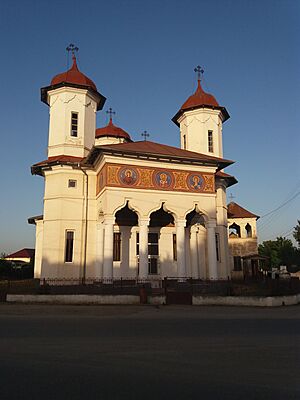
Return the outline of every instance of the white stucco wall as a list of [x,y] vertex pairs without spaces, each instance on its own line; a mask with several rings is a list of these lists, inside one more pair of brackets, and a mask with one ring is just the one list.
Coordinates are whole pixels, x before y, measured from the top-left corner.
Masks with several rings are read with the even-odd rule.
[[[66,155],[81,157],[85,157],[94,144],[95,140],[96,118],[97,104],[96,100],[91,93],[84,89],[73,88],[69,87],[62,87],[48,92],[49,114],[50,112],[49,128],[48,157],[65,154]],[[72,111],[78,113],[78,137],[71,137],[71,115]]]
[[[180,132],[181,148],[184,148],[184,134],[186,139],[186,149],[192,151],[218,157],[223,157],[222,134],[222,111],[205,108],[194,109],[196,110],[185,111],[178,120],[180,127]],[[208,152],[208,131],[213,131],[213,152]]]

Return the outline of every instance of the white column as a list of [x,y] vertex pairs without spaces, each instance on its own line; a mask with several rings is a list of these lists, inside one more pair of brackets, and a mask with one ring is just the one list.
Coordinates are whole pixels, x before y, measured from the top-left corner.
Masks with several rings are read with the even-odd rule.
[[114,225],[115,217],[106,217],[104,220],[104,249],[103,270],[103,278],[112,279],[113,277],[113,241]]
[[207,231],[207,241],[208,259],[209,279],[217,279],[218,277],[217,264],[216,249],[215,230],[216,225],[215,221],[208,221],[206,225]]
[[149,220],[148,218],[146,219],[140,219],[139,222],[139,278],[142,279],[147,279],[148,275],[148,228]]
[[198,252],[197,233],[197,229],[195,226],[191,226],[190,235],[190,252],[191,258],[190,256],[191,264],[191,276],[194,278],[198,278],[198,265],[199,261],[198,256]]
[[182,278],[186,277],[186,273],[185,252],[185,230],[186,220],[177,220],[176,223],[176,231],[177,253],[177,271],[178,277]]
[[96,260],[95,277],[96,279],[100,279],[103,275],[103,251],[104,245],[103,241],[104,237],[104,226],[102,222],[98,222],[100,223],[97,223],[96,240]]

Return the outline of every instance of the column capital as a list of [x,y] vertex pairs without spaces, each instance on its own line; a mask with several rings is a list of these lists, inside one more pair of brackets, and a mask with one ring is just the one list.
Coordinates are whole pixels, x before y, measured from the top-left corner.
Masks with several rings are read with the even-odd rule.
[[175,223],[175,226],[180,227],[185,227],[186,225],[186,219],[177,219]]
[[115,222],[115,216],[107,215],[109,216],[104,216],[104,219],[103,224],[106,225],[111,225],[112,223],[112,226]]
[[150,218],[139,218],[138,223],[139,226],[148,226],[150,221]]

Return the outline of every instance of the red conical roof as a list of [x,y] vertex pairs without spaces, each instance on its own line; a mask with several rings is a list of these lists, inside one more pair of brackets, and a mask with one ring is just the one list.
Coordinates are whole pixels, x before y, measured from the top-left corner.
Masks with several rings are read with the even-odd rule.
[[178,119],[184,112],[184,111],[191,110],[199,108],[206,108],[217,109],[221,111],[223,116],[223,121],[225,121],[230,117],[225,107],[220,106],[214,96],[205,92],[202,88],[201,83],[199,78],[198,83],[195,93],[190,96],[183,104],[180,109],[172,119],[175,124],[179,126]]
[[200,81],[200,79],[198,79],[198,85],[196,90],[194,94],[189,97],[186,101],[181,107],[181,110],[184,110],[200,106],[209,106],[218,107],[219,105],[217,101],[214,96],[203,91]]
[[86,76],[81,72],[78,69],[75,55],[73,55],[73,64],[71,68],[67,71],[59,74],[54,77],[51,82],[51,85],[55,85],[63,83],[68,83],[75,84],[92,88],[94,90],[97,92],[97,88],[94,82]]
[[96,138],[108,136],[112,137],[128,139],[126,140],[131,141],[130,135],[125,131],[123,129],[118,127],[113,124],[112,119],[111,117],[108,124],[108,125],[104,127],[96,129],[96,133],[95,136]]

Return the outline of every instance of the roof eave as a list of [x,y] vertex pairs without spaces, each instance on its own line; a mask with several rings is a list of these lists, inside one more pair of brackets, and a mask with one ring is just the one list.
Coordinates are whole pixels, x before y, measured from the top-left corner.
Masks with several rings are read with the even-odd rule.
[[179,117],[185,112],[190,111],[197,109],[203,108],[216,109],[221,111],[223,116],[223,122],[224,122],[230,118],[230,116],[228,112],[225,107],[218,106],[206,105],[202,104],[204,105],[195,106],[183,109],[180,109],[171,120],[178,126],[180,126],[178,122]]
[[171,160],[169,159],[178,161],[178,163],[182,163],[184,161],[188,162],[189,164],[193,164],[213,166],[217,166],[217,170],[216,172],[234,163],[234,161],[228,160],[203,160],[199,159],[166,155],[151,153],[146,153],[120,150],[116,150],[105,148],[101,146],[94,146],[89,154],[83,162],[84,165],[94,166],[97,158],[100,153],[111,155],[126,156],[137,158],[139,156],[144,158],[152,157],[150,158],[156,157],[158,161],[163,160],[161,159]]
[[88,86],[77,84],[66,82],[61,82],[61,83],[44,87],[41,88],[41,101],[46,104],[49,105],[47,99],[47,95],[48,91],[57,89],[61,87],[69,87],[83,89],[90,91],[97,99],[97,111],[102,110],[103,107],[105,103],[106,99],[102,94],[95,90],[90,86]]

